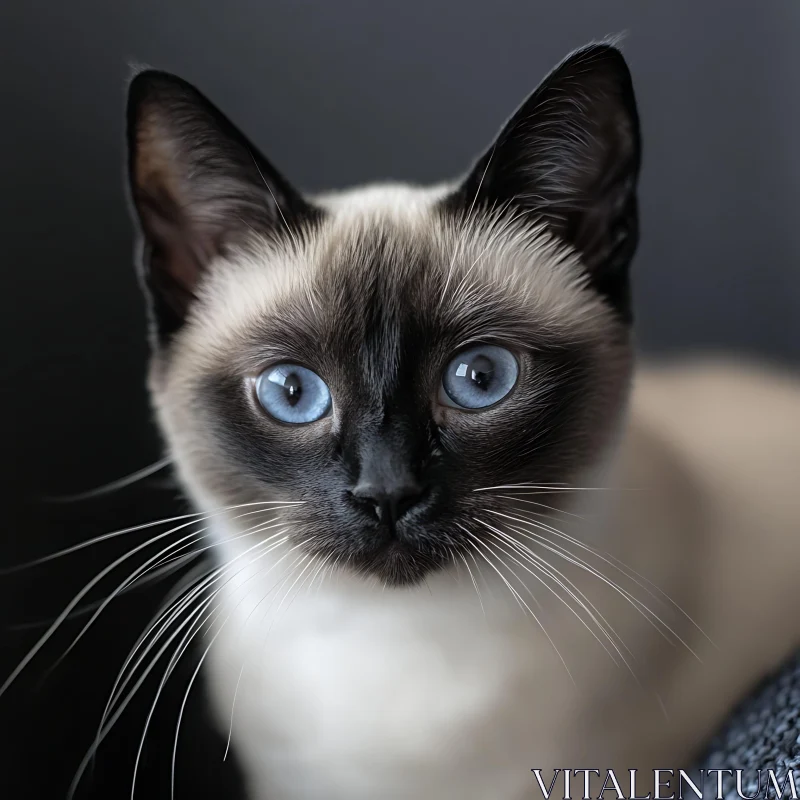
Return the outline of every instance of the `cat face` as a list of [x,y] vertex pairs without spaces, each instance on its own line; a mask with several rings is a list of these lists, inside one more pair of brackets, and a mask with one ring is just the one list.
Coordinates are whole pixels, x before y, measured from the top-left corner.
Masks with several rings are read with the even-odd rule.
[[618,50],[598,44],[567,59],[522,106],[462,183],[428,189],[386,185],[308,200],[300,195],[204,97],[177,77],[144,71],[130,85],[129,120],[131,192],[143,236],[143,277],[149,295],[155,340],[150,385],[159,418],[183,480],[196,501],[208,509],[264,500],[300,501],[284,512],[292,544],[393,584],[412,583],[460,558],[485,535],[494,504],[481,489],[517,483],[569,483],[599,460],[610,443],[624,405],[630,368],[628,266],[637,242],[635,188],[639,162],[638,125],[628,72]]

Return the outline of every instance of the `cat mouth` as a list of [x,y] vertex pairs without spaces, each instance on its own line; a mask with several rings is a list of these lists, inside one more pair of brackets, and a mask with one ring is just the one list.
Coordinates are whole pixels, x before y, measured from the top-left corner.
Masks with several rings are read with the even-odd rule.
[[387,585],[399,587],[413,585],[422,581],[427,575],[444,567],[446,560],[442,557],[436,557],[432,554],[398,538],[393,538],[383,543],[367,557],[353,564],[357,571],[363,574],[375,577]]
[[439,502],[439,493],[432,487],[415,507],[399,515],[366,513],[362,507],[349,502],[345,507],[337,496],[332,508],[324,504],[314,507],[310,504],[296,509],[293,542],[308,553],[337,563],[346,571],[380,581],[388,586],[400,586],[418,583],[431,573],[447,568],[466,547],[465,537],[460,534],[463,529]]
[[388,586],[408,586],[421,582],[427,575],[444,568],[453,560],[452,554],[436,544],[437,538],[433,531],[427,531],[419,526],[401,523],[393,525],[387,522],[375,525],[364,531],[361,540],[355,547],[347,548],[346,563],[357,573],[378,579]]

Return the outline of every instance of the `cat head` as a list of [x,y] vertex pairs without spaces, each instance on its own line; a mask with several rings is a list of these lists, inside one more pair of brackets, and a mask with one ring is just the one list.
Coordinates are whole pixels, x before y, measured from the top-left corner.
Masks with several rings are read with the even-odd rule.
[[555,69],[517,111],[463,181],[437,187],[379,186],[311,198],[296,190],[218,109],[189,84],[164,72],[142,71],[131,82],[128,109],[130,191],[141,233],[141,276],[148,297],[153,330],[152,395],[164,433],[185,486],[204,510],[274,500],[298,502],[283,512],[292,545],[394,584],[413,583],[453,562],[480,542],[503,500],[486,487],[569,484],[597,464],[612,443],[626,400],[631,361],[629,267],[637,242],[636,186],[640,157],[638,121],[630,75],[619,50],[601,43],[576,52]]

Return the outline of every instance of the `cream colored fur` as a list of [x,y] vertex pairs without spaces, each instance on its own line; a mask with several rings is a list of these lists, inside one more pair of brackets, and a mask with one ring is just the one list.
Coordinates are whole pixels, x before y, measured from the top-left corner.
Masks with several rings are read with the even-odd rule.
[[[566,508],[541,521],[576,540],[547,537],[587,563],[583,567],[541,543],[520,539],[572,582],[561,598],[509,556],[499,572],[481,557],[451,566],[416,587],[385,588],[342,568],[332,569],[286,544],[255,561],[256,538],[240,536],[244,523],[231,512],[213,525],[221,563],[238,564],[223,585],[216,637],[205,661],[212,701],[223,734],[230,730],[253,800],[520,800],[539,796],[531,768],[683,769],[737,700],[800,642],[800,621],[793,588],[800,563],[800,382],[777,371],[712,361],[637,372],[629,409],[613,446],[605,446]],[[180,340],[171,366],[156,362],[151,382],[156,406],[183,480],[199,509],[210,510],[229,503],[228,481],[217,478],[213,455],[205,450],[204,420],[186,412],[197,378],[220,360],[231,358],[247,329],[287,293],[305,291],[313,303],[313,276],[340,237],[354,236],[361,226],[392,225],[438,242],[461,281],[481,250],[489,253],[478,268],[530,295],[532,313],[549,314],[574,336],[596,343],[613,322],[601,302],[581,284],[578,260],[535,233],[500,227],[469,239],[432,230],[425,213],[439,192],[391,188],[327,199],[332,218],[320,239],[279,254],[267,245],[216,271]],[[503,581],[517,572],[517,599]],[[508,520],[497,519],[498,530],[509,533]]]

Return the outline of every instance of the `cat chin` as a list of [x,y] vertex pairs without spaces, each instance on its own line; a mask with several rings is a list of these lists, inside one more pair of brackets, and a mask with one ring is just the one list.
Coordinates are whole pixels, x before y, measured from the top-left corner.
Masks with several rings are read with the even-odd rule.
[[289,538],[296,548],[316,561],[339,564],[339,569],[369,583],[375,583],[386,588],[412,587],[422,583],[433,574],[443,572],[454,567],[460,554],[467,552],[466,544],[453,536],[445,529],[451,526],[436,526],[426,530],[416,525],[411,531],[368,527],[352,538],[325,536],[324,540],[318,540],[312,531],[300,525]]
[[369,580],[375,580],[387,587],[398,588],[415,586],[424,582],[431,574],[446,570],[455,564],[452,556],[440,554],[434,555],[420,553],[415,547],[395,539],[382,546],[379,551],[357,561],[349,567],[352,572]]

